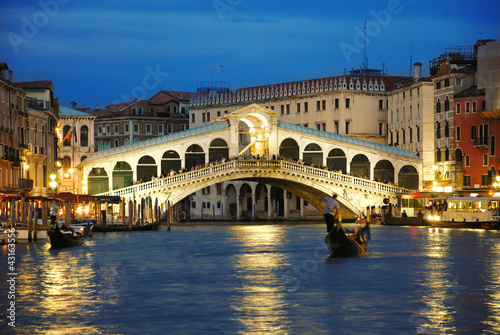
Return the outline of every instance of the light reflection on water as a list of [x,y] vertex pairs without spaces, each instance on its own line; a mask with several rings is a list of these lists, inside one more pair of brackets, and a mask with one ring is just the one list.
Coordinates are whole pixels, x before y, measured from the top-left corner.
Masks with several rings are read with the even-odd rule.
[[[208,226],[176,227],[171,231],[97,234],[86,246],[57,251],[49,250],[47,242],[19,243],[16,248],[18,272],[17,281],[17,326],[14,333],[25,334],[290,334],[500,334],[500,233],[482,231],[373,226],[370,253],[367,257],[326,260],[327,249],[323,242],[324,225],[287,226],[279,225],[213,227]],[[6,310],[6,246],[1,251],[0,296],[1,314]],[[7,327],[4,317],[0,321],[0,332]]]
[[[281,241],[284,237],[284,231],[276,226],[263,226],[257,231],[252,227],[243,227],[233,229],[234,237],[250,252],[236,255],[235,270],[240,277],[241,286],[234,288],[240,293],[231,306],[237,314],[242,316],[239,320],[239,330],[243,332],[270,333],[287,333],[281,327],[288,328],[290,321],[287,316],[286,310],[288,310],[284,296],[284,286],[277,275],[279,269],[291,265],[286,259],[286,255],[276,250],[276,241]],[[254,252],[264,249],[260,254]]]

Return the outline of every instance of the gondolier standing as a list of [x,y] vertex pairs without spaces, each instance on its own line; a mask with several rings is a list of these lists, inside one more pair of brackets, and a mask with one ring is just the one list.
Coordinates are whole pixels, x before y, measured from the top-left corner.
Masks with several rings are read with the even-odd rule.
[[53,201],[51,214],[50,217],[51,221],[51,225],[54,225],[57,220],[57,216],[59,209],[59,208],[58,204],[54,201]]
[[333,193],[332,197],[324,197],[325,203],[324,216],[327,227],[327,232],[330,232],[334,227],[338,226],[339,222],[339,204],[337,200],[336,201],[337,195],[338,194],[334,193]]

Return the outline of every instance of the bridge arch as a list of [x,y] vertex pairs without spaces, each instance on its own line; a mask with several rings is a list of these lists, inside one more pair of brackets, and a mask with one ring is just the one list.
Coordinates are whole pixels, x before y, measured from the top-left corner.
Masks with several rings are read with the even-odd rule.
[[210,142],[209,153],[209,162],[215,162],[220,160],[223,158],[229,158],[229,149],[228,145],[226,141],[220,138],[216,138]]
[[347,158],[345,153],[342,149],[338,148],[337,148],[330,150],[327,157],[327,166],[329,170],[337,171],[341,171],[345,173],[346,173],[347,169]]
[[374,180],[390,183],[394,184],[394,177],[395,173],[393,164],[388,160],[384,159],[383,160],[379,160],[376,164],[374,168]]
[[311,164],[315,166],[321,166],[324,164],[323,159],[323,150],[319,144],[315,143],[310,143],[305,146],[303,154],[303,159],[305,163]]
[[279,155],[283,157],[292,158],[290,159],[298,160],[300,157],[300,148],[296,140],[292,138],[287,138],[282,141],[280,146],[279,149]]
[[131,165],[124,161],[120,161],[115,164],[113,169],[112,176],[112,186],[113,190],[133,185],[133,171]]
[[109,182],[108,175],[104,168],[98,168],[92,168],[89,174],[88,181],[88,186],[89,194],[96,194],[110,191],[109,190]]
[[362,154],[356,154],[352,159],[350,165],[350,172],[352,175],[361,177],[367,179],[365,178],[370,178],[370,161],[366,155]]
[[148,155],[143,155],[139,160],[137,164],[137,176],[138,180],[142,180],[143,182],[147,181],[151,181],[153,176],[157,176],[157,165],[155,160],[152,156]]
[[170,171],[172,170],[176,172],[177,172],[181,169],[182,165],[182,161],[180,156],[178,152],[174,150],[166,150],[162,156],[161,163],[161,173],[165,176],[169,175]]
[[204,166],[205,164],[205,153],[202,147],[198,144],[192,144],[186,149],[185,154],[185,168],[189,170],[190,169],[197,166],[198,165]]
[[410,165],[405,165],[399,170],[398,177],[398,186],[410,189],[418,189],[419,183],[419,177],[417,169],[414,166]]

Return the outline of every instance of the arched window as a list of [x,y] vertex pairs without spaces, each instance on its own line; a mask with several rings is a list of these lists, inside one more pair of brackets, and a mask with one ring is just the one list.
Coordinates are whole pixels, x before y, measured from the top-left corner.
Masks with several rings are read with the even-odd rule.
[[445,104],[445,111],[449,111],[450,106],[450,102],[448,98],[449,97],[446,97]]
[[114,141],[114,145],[115,149],[117,147],[119,147],[119,141],[120,140],[116,139]]
[[393,123],[394,122],[393,117],[394,115],[392,114],[394,114],[392,109],[391,111],[391,123]]
[[436,104],[436,113],[440,113],[441,111],[441,103],[439,98],[438,97]]
[[[71,145],[71,141],[67,141],[66,138],[70,129],[70,127],[69,125],[65,125],[63,128],[63,146],[69,146]],[[37,144],[37,132],[35,127],[35,144]]]
[[125,145],[129,145],[130,142],[128,138],[126,138],[124,142]]
[[83,146],[89,146],[88,139],[88,127],[85,125],[83,125],[80,129],[80,145]]
[[490,156],[495,156],[496,152],[496,138],[495,136],[491,136],[490,151]]

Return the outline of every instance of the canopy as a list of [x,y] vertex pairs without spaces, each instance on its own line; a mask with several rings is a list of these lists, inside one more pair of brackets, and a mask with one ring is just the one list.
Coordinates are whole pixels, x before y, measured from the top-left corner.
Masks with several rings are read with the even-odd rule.
[[70,202],[74,202],[81,203],[85,201],[87,203],[92,202],[94,197],[86,194],[74,194],[70,192],[61,192],[55,196],[56,199],[65,203],[66,199],[70,199]]

